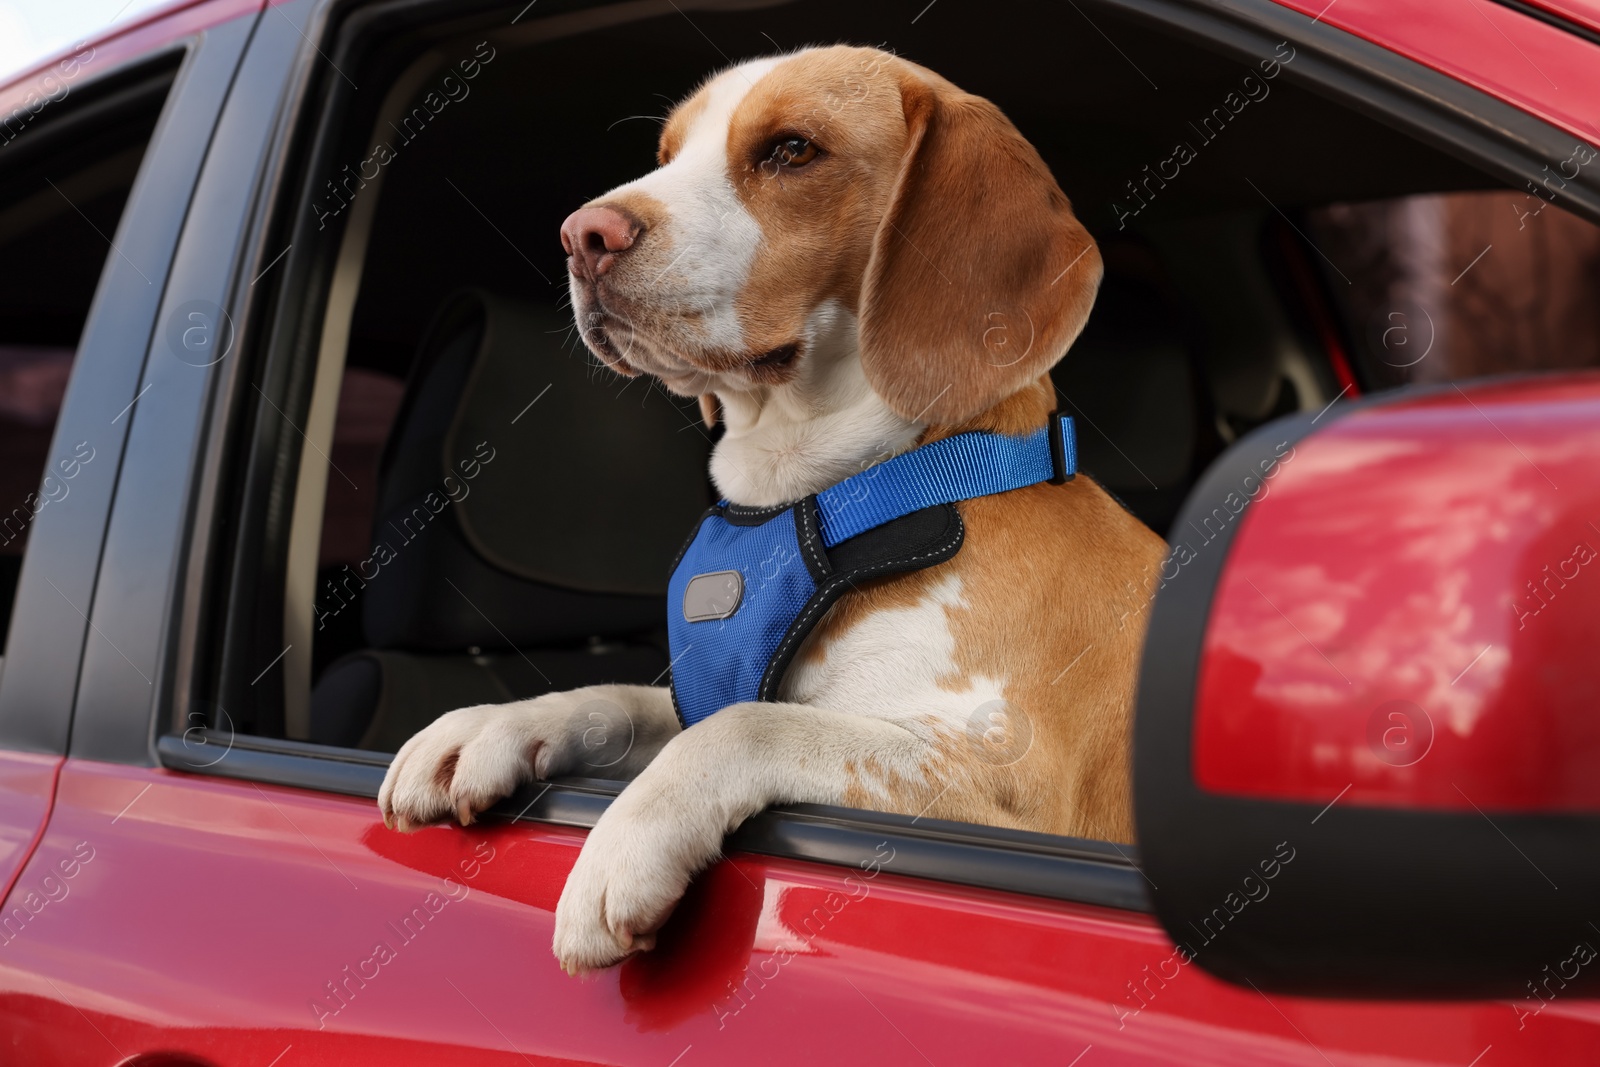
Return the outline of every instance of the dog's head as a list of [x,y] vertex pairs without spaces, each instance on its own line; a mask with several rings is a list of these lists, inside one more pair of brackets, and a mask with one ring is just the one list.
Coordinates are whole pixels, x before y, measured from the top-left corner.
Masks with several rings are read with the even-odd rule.
[[1039,155],[993,103],[965,92],[925,69],[873,48],[827,47],[741,64],[712,78],[671,113],[660,136],[657,169],[600,197],[570,216],[562,227],[577,323],[586,345],[620,374],[653,374],[680,395],[719,396],[730,410],[783,406],[814,413],[871,400],[906,442],[925,426],[960,424],[1036,380],[1059,359],[1085,324],[1102,272],[1097,249]]

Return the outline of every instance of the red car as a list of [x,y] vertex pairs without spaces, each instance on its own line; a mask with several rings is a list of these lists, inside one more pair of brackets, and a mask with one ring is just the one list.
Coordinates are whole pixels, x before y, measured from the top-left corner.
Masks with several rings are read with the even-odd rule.
[[[1079,0],[1075,3],[361,0],[198,0],[77,47],[0,87],[0,591],[11,601],[0,692],[0,1061],[22,1065],[922,1063],[1436,1065],[1594,1064],[1600,1054],[1600,629],[1600,6],[1589,0]],[[443,710],[603,681],[651,683],[663,675],[665,566],[709,496],[706,433],[691,404],[595,372],[572,339],[556,226],[575,205],[651,164],[656,116],[716,67],[761,52],[839,40],[885,45],[996,101],[1039,148],[1101,246],[1108,274],[1088,330],[1053,375],[1081,435],[1080,464],[1172,543],[1172,555],[1111,616],[1147,628],[1134,743],[1138,847],[837,808],[770,810],[731,835],[727,858],[696,880],[653,950],[584,981],[564,975],[550,952],[554,905],[586,831],[620,788],[606,772],[528,787],[475,826],[386,831],[373,800],[394,749]]]

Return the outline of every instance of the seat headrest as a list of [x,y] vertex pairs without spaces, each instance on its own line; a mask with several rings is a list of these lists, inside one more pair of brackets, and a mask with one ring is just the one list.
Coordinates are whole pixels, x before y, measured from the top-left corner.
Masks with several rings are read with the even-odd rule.
[[1087,327],[1060,365],[1057,381],[1071,404],[1079,406],[1093,425],[1078,429],[1089,434],[1089,456],[1083,460],[1097,479],[1115,488],[1169,487],[1188,477],[1192,467],[1196,400],[1190,349],[1170,309],[1153,288],[1110,275],[1102,286]]
[[573,341],[571,317],[552,305],[540,307],[468,289],[446,299],[421,343],[380,467],[374,539],[391,544],[395,574],[369,583],[364,614],[368,638],[377,647],[457,648],[570,640],[623,634],[659,624],[670,562],[712,497],[706,473],[710,446],[694,401],[670,397],[648,379],[621,379],[594,365]]
[[1202,384],[1197,353],[1182,312],[1149,269],[1119,270],[1123,257],[1107,253],[1107,272],[1086,329],[1051,374],[1067,413],[1079,416],[1080,467],[1120,498],[1140,518],[1159,532],[1164,532],[1200,470],[1221,449],[1208,396]]

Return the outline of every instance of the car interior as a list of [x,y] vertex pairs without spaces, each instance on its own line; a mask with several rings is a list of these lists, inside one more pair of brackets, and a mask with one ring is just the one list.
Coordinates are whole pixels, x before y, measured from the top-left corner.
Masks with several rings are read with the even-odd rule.
[[7,139],[0,147],[0,648],[4,644],[23,557],[33,520],[41,509],[66,501],[84,461],[95,456],[94,442],[61,442],[52,454],[51,443],[81,333],[88,318],[103,266],[115,253],[111,243],[173,77],[172,63],[162,62],[75,91],[55,80],[52,98],[6,124]]
[[[507,20],[476,15],[393,31],[365,51],[361,99],[324,128],[324,158],[344,163],[308,175],[298,210],[318,212],[362,265],[353,299],[324,313],[349,318],[337,388],[325,497],[280,523],[312,524],[317,573],[296,575],[241,549],[231,559],[233,579],[261,584],[253,604],[297,604],[281,633],[309,636],[309,692],[230,689],[241,729],[324,745],[389,752],[446,710],[605,682],[660,684],[668,668],[664,621],[668,567],[695,518],[716,497],[705,470],[714,439],[694,404],[645,379],[618,379],[586,353],[570,320],[558,224],[582,202],[653,167],[657,129],[671,104],[728,62],[828,41],[885,46],[996,102],[1040,151],[1102,249],[1107,273],[1087,329],[1051,374],[1064,411],[1077,417],[1081,467],[1163,536],[1198,477],[1232,441],[1280,416],[1399,386],[1491,374],[1600,365],[1593,292],[1600,275],[1600,230],[1535,193],[1519,190],[1295,81],[1291,48],[1266,69],[1106,12],[1026,0],[977,6],[819,1],[711,10],[632,5]],[[243,683],[283,645],[271,627],[238,666]],[[316,588],[311,601],[285,596],[283,581]],[[1181,142],[1191,150],[1175,176],[1164,164]]]

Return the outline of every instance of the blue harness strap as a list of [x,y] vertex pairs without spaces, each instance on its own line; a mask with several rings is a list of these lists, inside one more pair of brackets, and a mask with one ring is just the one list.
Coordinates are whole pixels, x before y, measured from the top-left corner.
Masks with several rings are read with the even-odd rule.
[[[719,503],[704,514],[674,566],[667,594],[672,696],[685,727],[732,704],[772,699],[796,648],[826,609],[855,579],[931,566],[958,552],[963,530],[953,503],[1045,482],[1063,483],[1076,473],[1076,444],[1072,418],[1055,413],[1043,429],[1021,437],[971,431],[925,445],[880,463],[794,504],[762,509]],[[836,567],[832,550],[845,542],[865,546],[882,527],[917,524],[924,541],[884,533],[885,549],[840,548],[839,560],[849,560],[849,568]],[[911,516],[930,514],[930,508],[951,513],[924,523]]]
[[862,532],[926,507],[989,495],[1048,481],[1061,483],[1076,472],[1076,442],[1072,418],[1055,413],[1047,426],[1021,438],[979,431],[955,435],[899,455],[848,478],[816,495],[823,542],[830,548]]

